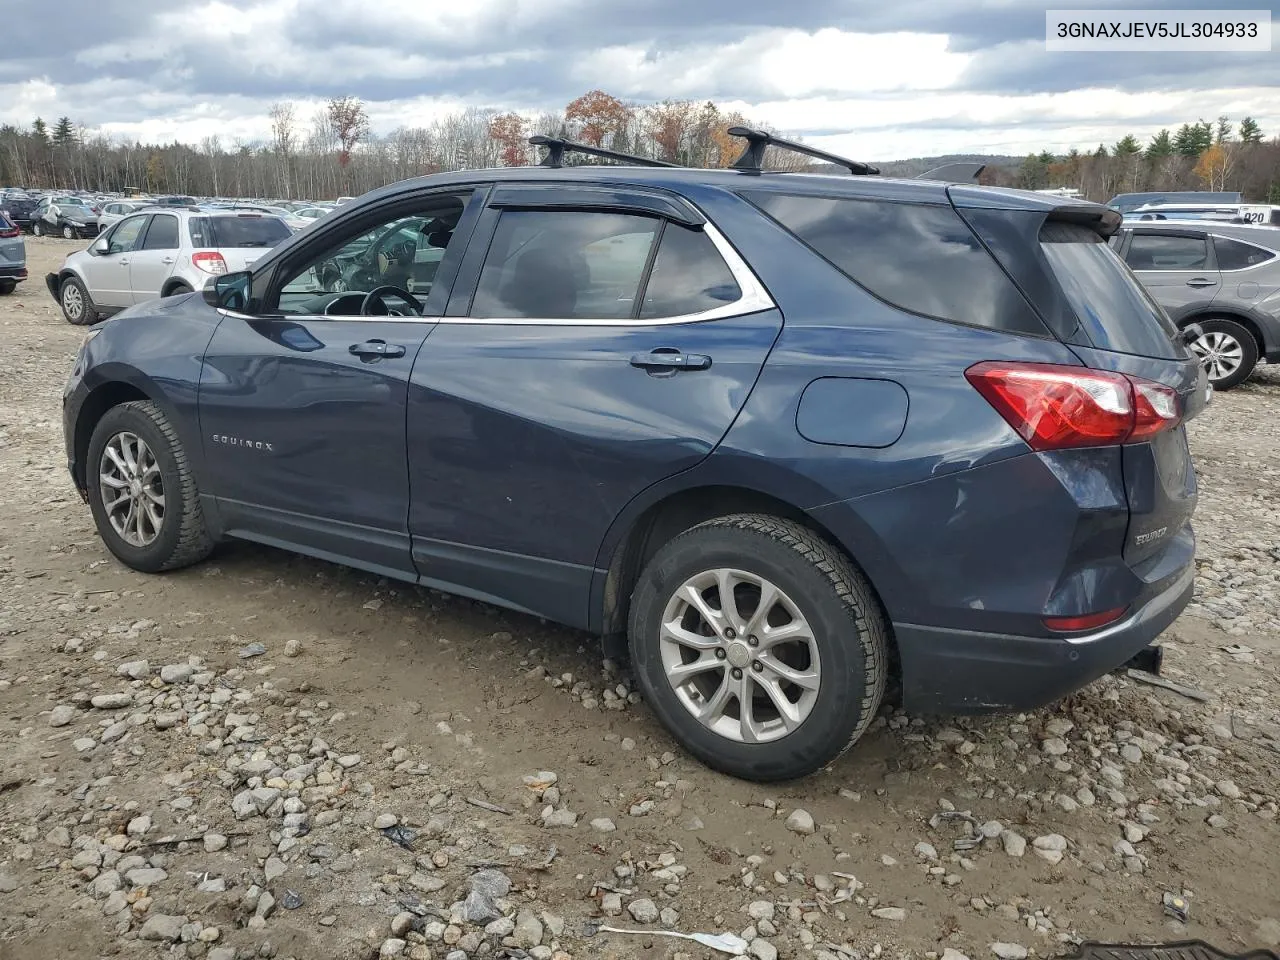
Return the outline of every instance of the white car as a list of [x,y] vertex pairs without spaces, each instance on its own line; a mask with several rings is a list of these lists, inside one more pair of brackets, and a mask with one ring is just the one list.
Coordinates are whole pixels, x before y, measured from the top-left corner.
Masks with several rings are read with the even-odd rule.
[[288,226],[278,217],[247,211],[204,211],[194,208],[150,208],[122,218],[85,249],[69,255],[57,272],[46,275],[46,285],[61,307],[67,322],[84,326],[139,302],[202,290],[207,280],[222,274],[245,270],[269,248],[292,235]]
[[150,205],[150,201],[138,200],[112,200],[104,203],[101,207],[97,220],[100,231],[104,231],[128,215],[144,208]]

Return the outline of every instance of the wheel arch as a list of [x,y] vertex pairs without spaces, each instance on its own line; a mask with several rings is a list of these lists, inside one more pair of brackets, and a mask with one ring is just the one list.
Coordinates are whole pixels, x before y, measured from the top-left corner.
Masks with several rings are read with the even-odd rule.
[[706,484],[671,491],[647,504],[627,523],[608,552],[604,575],[597,578],[589,613],[591,629],[605,636],[607,650],[611,655],[625,650],[625,644],[617,644],[617,638],[626,632],[632,593],[644,566],[660,548],[682,532],[708,520],[735,514],[752,513],[774,516],[794,522],[812,531],[842,553],[864,578],[870,587],[886,630],[890,656],[890,676],[898,676],[898,659],[892,624],[880,591],[869,571],[831,530],[807,511],[777,495],[754,488],[729,484]]
[[1250,314],[1231,308],[1214,307],[1199,310],[1176,321],[1180,329],[1194,323],[1219,319],[1232,321],[1238,323],[1248,331],[1256,344],[1259,357],[1265,356],[1269,349],[1261,326]]
[[[98,423],[110,409],[131,401],[150,401],[156,404],[175,425],[182,422],[163,391],[153,382],[138,371],[113,364],[106,370],[96,371],[99,375],[80,406],[76,419],[73,438],[73,477],[78,489],[87,490],[87,455],[90,439]],[[199,454],[198,444],[192,453]],[[197,461],[199,456],[193,456],[192,460]]]
[[190,284],[180,277],[172,277],[165,282],[160,294],[161,297],[167,297],[185,293],[194,292]]

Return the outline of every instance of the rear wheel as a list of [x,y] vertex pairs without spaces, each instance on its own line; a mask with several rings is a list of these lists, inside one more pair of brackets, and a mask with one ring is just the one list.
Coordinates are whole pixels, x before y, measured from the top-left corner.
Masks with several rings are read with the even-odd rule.
[[632,660],[640,686],[661,721],[690,752],[712,768],[749,780],[772,781],[802,777],[828,764],[853,744],[872,721],[884,695],[887,661],[886,627],[869,585],[838,550],[803,526],[771,516],[744,514],[712,520],[683,533],[658,551],[641,575],[633,595],[629,631]]
[[13,293],[17,286],[16,281],[0,280],[0,296],[8,295]]
[[151,401],[133,401],[110,409],[96,425],[89,444],[86,462],[86,478],[90,505],[98,531],[110,551],[129,567],[146,572],[159,572],[189,565],[205,558],[213,548],[185,451],[176,431],[162,411]]
[[1205,368],[1210,382],[1215,389],[1226,390],[1236,386],[1245,381],[1252,373],[1258,361],[1258,346],[1251,333],[1242,325],[1235,321],[1223,318],[1198,321],[1203,333],[1188,344]]
[[65,278],[60,288],[59,299],[65,320],[74,325],[89,325],[96,322],[96,313],[86,288],[78,278],[73,276]]

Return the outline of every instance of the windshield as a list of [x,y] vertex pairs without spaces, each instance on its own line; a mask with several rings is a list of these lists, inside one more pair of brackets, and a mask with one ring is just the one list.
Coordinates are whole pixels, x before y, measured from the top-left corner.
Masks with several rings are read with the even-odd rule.
[[1174,340],[1177,330],[1164,310],[1157,304],[1105,240],[1088,228],[1070,224],[1049,222],[1041,230],[1041,247],[1065,295],[1092,343],[1101,349],[1150,357],[1180,359],[1186,354]]

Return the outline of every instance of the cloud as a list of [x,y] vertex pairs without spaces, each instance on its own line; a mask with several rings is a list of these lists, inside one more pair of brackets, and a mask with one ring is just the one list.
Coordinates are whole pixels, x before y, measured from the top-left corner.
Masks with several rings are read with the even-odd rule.
[[[49,0],[6,0],[6,58],[0,62],[0,122],[28,125],[34,116],[68,116],[109,134],[147,140],[197,139],[217,132],[225,142],[265,138],[271,102],[291,99],[304,124],[330,96],[353,94],[366,101],[376,133],[422,123],[467,106],[553,111],[593,86],[641,102],[672,97],[715,100],[822,145],[870,158],[971,151],[1016,152],[1105,142],[1220,113],[1254,116],[1267,132],[1280,131],[1280,58],[1272,54],[1048,54],[1043,47],[1044,5],[1021,0],[787,0],[469,0],[453,4],[397,0],[59,0],[53,25]],[[1109,0],[1055,0],[1054,6],[1098,7]],[[1163,8],[1194,8],[1204,0],[1159,0]]]

